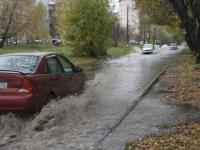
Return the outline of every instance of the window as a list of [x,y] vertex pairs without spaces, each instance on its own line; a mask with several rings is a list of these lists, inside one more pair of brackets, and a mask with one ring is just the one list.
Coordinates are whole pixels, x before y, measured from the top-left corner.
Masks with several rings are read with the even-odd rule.
[[60,56],[58,56],[58,58],[60,62],[63,67],[65,73],[68,73],[73,72],[73,67],[71,63],[66,59]]
[[14,55],[12,56],[0,56],[0,70],[18,71],[25,73],[30,73],[34,71],[35,70],[38,58],[37,56],[32,56],[18,55]]
[[51,57],[53,58],[48,58],[47,61],[47,63],[49,67],[51,73],[62,73],[62,70],[60,65],[57,59],[55,58],[57,57]]
[[46,61],[45,60],[44,65],[43,73],[46,74],[50,73],[49,67]]

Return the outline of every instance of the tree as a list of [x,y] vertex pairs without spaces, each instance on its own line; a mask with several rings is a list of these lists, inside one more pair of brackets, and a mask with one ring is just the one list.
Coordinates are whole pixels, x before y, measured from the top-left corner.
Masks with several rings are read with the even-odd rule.
[[183,28],[185,29],[186,35],[186,40],[192,51],[196,57],[196,62],[199,63],[200,63],[200,1],[198,0],[170,0],[177,12],[181,19]]
[[125,28],[121,26],[119,22],[116,22],[113,26],[111,34],[111,38],[114,43],[114,45],[116,48],[119,44],[119,42],[123,42],[126,35],[125,36],[126,32],[126,29]]
[[[172,4],[167,0],[136,0],[136,7],[139,8],[140,12],[141,32],[142,30],[143,41],[147,41],[146,40],[150,41],[151,39],[151,37],[155,37],[155,34],[153,30],[151,30],[152,28],[152,26],[157,28],[161,27],[166,32],[160,31],[162,32],[162,36],[165,40],[163,41],[170,41],[175,40],[174,37],[177,37],[177,39],[182,39],[183,36],[181,26],[180,27],[181,22],[180,19],[174,9]],[[163,33],[166,33],[166,36],[163,35]],[[173,38],[171,39],[165,39],[167,38]]]
[[31,18],[29,23],[25,29],[24,30],[26,31],[22,32],[26,35],[27,40],[31,40],[38,39],[42,40],[50,38],[49,37],[49,33],[48,29],[47,16],[46,12],[47,12],[46,8],[42,2],[39,3],[33,6],[33,8]]
[[136,7],[138,7],[140,11],[140,15],[148,19],[148,23],[152,24],[161,25],[167,25],[171,26],[178,25],[176,24],[181,22],[180,21],[175,11],[174,10],[173,5],[167,0],[136,0]]
[[[179,30],[178,32],[180,32],[180,27],[185,31],[186,40],[196,58],[196,62],[200,64],[200,1],[198,0],[169,0],[171,1],[165,0],[147,0],[149,1],[143,0],[136,0],[137,4],[142,11],[147,10],[148,14],[150,14],[151,20],[155,23],[166,25],[169,25],[177,28],[174,30]],[[177,17],[177,13],[179,17],[178,19]],[[148,4],[151,3],[150,5]],[[158,5],[161,4],[163,5]]]
[[57,36],[61,39],[62,43],[63,44],[67,44],[69,42],[69,38],[68,36],[70,32],[70,27],[67,18],[70,13],[71,7],[72,4],[70,0],[63,0],[62,3],[57,2],[57,4],[55,8],[55,28]]
[[66,40],[70,42],[73,47],[73,53],[78,56],[90,56],[95,57],[99,56],[106,55],[107,47],[107,42],[115,19],[114,18],[112,13],[109,8],[109,4],[108,0],[74,0],[67,3],[65,4],[69,6],[61,9],[62,12],[65,12],[65,15],[61,14],[59,16],[65,19],[65,24],[61,23],[60,22],[58,28],[64,29],[65,37]]
[[20,32],[24,30],[29,24],[31,19],[32,13],[32,0],[1,0],[0,3],[0,22],[1,20],[0,27],[0,39],[1,37],[0,48],[2,48],[3,47],[7,39],[18,34]]

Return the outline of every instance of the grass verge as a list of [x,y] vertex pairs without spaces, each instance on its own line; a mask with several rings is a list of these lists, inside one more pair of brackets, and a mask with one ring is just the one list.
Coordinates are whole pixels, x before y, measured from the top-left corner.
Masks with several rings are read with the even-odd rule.
[[133,46],[127,46],[129,47],[125,46],[120,46],[118,47],[113,47],[109,48],[107,52],[110,57],[119,57],[125,55],[126,55],[132,52]]
[[195,63],[195,59],[190,53],[188,49],[185,49],[179,56],[177,59],[177,63],[174,65],[172,67],[173,72],[166,73],[161,79],[162,80],[164,80],[174,86],[169,92],[164,95],[167,100],[180,102],[181,103],[188,103],[195,106],[200,107],[200,98],[199,100],[200,94],[200,67],[199,65]]
[[[37,45],[33,46],[23,45],[12,45],[10,46],[6,46],[2,49],[0,49],[0,54],[10,53],[15,52],[23,52],[40,51],[46,51],[62,53],[63,54],[70,59],[73,63],[77,65],[91,63],[95,62],[97,60],[96,58],[86,57],[74,57],[72,54],[72,48],[68,47],[58,47],[51,45]],[[117,57],[125,55],[130,53],[133,47],[131,46],[127,47],[125,46],[122,46],[118,47],[114,47],[108,48],[108,53],[109,57]]]

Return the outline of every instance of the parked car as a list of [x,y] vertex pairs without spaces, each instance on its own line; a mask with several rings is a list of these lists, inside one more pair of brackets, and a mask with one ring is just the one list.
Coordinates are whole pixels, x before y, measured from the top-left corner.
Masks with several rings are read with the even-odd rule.
[[152,44],[144,44],[143,48],[142,51],[143,49],[143,54],[149,53],[153,53],[154,47],[154,45]]
[[170,46],[170,50],[178,50],[178,47],[176,43],[171,43]]
[[79,92],[83,87],[86,80],[86,77],[83,71],[83,69],[75,66],[65,57],[56,53],[46,52],[37,52],[33,53],[20,53],[0,55],[0,112],[35,112],[39,110],[47,103],[58,96],[64,96],[72,93]]
[[20,40],[18,40],[14,38],[9,38],[11,39],[6,40],[6,44],[13,45],[18,45],[22,44],[22,41]]
[[42,44],[42,40],[39,40],[37,39],[33,41],[37,44]]
[[22,41],[20,40],[15,40],[17,41],[12,41],[13,46],[14,45],[17,45],[22,44]]
[[56,38],[55,38],[53,39],[52,40],[52,44],[56,46],[61,46],[61,40]]

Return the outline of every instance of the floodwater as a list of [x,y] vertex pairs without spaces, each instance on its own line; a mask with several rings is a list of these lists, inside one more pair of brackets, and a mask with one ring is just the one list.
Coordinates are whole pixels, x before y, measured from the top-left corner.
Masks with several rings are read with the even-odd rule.
[[162,102],[157,98],[147,97],[142,101],[137,106],[133,111],[127,114],[127,110],[133,105],[137,98],[156,75],[162,71],[168,64],[173,62],[178,51],[170,51],[167,47],[166,49],[156,50],[154,54],[150,55],[142,55],[139,49],[135,49],[135,53],[119,58],[101,61],[94,64],[83,66],[88,77],[88,82],[86,83],[84,93],[78,96],[71,96],[57,102],[52,102],[46,106],[44,108],[41,113],[36,116],[29,116],[17,114],[2,114],[0,117],[0,149],[23,150],[75,150],[79,149],[83,150],[98,149],[108,149],[110,150],[123,149],[125,143],[142,137],[146,134],[158,130],[156,126],[163,123],[168,123],[191,118],[197,115],[199,111],[192,109],[182,109],[178,106],[167,104]]

